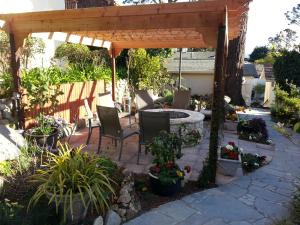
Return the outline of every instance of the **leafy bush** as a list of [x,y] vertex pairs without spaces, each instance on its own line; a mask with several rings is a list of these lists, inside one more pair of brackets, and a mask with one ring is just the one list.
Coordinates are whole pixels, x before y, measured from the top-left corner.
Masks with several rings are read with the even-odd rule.
[[[109,166],[108,167],[102,167],[100,158],[97,155],[89,156],[88,152],[82,153],[82,146],[74,149],[67,145],[60,145],[58,155],[48,152],[48,161],[45,162],[45,169],[37,170],[35,175],[31,176],[30,181],[39,185],[35,193],[30,200],[28,207],[36,204],[42,196],[47,196],[49,199],[49,204],[54,203],[57,211],[61,205],[63,209],[64,221],[69,212],[73,213],[73,201],[79,194],[81,202],[86,209],[88,208],[90,204],[96,209],[98,213],[103,212],[109,207],[109,203],[111,198],[114,194],[113,186],[114,182],[110,177],[113,168]],[[106,161],[104,164],[109,165]]]
[[143,89],[152,90],[156,93],[162,93],[166,86],[171,84],[172,82],[171,76],[167,72],[162,59],[158,56],[151,56],[147,53],[145,49],[133,49],[128,52],[130,59],[129,67],[130,79],[130,84],[132,85],[134,90]]
[[255,47],[255,48],[251,54],[250,55],[250,61],[253,62],[259,59],[265,58],[270,50],[265,46],[260,46],[262,47]]
[[277,86],[275,88],[275,103],[271,108],[271,113],[273,118],[278,121],[282,122],[286,124],[294,125],[296,123],[300,121],[300,95],[299,91],[295,86],[295,85],[288,84],[290,91],[290,93],[281,89]]
[[282,56],[277,57],[275,62],[273,66],[276,83],[284,90],[288,92],[290,87],[287,85],[286,81],[291,82],[293,82],[296,86],[300,86],[300,53],[294,50],[295,51],[284,51],[282,55]]
[[294,125],[293,129],[295,132],[300,133],[300,122],[298,122]]
[[0,75],[0,97],[4,97],[5,98],[10,97],[12,96],[13,88],[13,79],[11,74],[9,73],[4,73]]

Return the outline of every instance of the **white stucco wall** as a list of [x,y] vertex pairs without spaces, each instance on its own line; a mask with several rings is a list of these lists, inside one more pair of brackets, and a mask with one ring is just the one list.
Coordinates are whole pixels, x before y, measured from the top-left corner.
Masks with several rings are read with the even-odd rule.
[[[39,11],[60,10],[64,10],[65,6],[64,0],[0,0],[0,13],[13,13],[30,12]],[[54,55],[56,47],[62,43],[58,41],[45,39],[42,40],[45,42],[45,53],[36,55],[33,59],[31,59],[29,63],[29,67],[49,67],[50,65],[51,59]]]
[[213,74],[193,74],[183,73],[182,76],[182,84],[184,87],[191,88],[191,94],[193,95],[197,94],[198,95],[212,94],[213,90],[213,81],[214,77]]

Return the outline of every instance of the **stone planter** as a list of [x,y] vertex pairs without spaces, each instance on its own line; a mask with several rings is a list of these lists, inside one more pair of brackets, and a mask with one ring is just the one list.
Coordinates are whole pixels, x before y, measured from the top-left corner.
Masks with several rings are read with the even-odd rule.
[[224,130],[236,133],[237,132],[237,128],[238,122],[236,121],[226,120],[224,123]]
[[239,160],[233,160],[221,158],[220,153],[220,149],[218,152],[218,171],[224,175],[227,176],[235,176],[236,173],[239,168],[241,168],[241,156],[239,153]]
[[177,193],[181,190],[182,186],[182,183],[180,179],[177,180],[176,183],[167,185],[162,185],[158,178],[151,173],[149,173],[150,185],[152,192],[158,195],[163,196],[171,196]]
[[268,144],[256,143],[256,147],[261,149],[270,150],[275,150],[275,144],[271,143],[273,144]]

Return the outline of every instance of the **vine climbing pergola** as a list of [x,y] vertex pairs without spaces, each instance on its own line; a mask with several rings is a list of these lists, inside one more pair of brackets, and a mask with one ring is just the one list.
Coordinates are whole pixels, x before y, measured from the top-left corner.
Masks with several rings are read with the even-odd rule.
[[223,93],[227,51],[229,41],[239,36],[243,16],[248,10],[249,0],[202,0],[195,2],[130,6],[115,6],[64,10],[11,14],[0,14],[1,28],[9,34],[11,53],[11,65],[15,91],[20,94],[20,58],[19,53],[27,36],[33,33],[43,33],[50,39],[60,34],[62,41],[81,43],[88,45],[108,48],[112,59],[112,97],[115,98],[115,86],[116,76],[115,57],[125,48],[216,48],[214,82],[214,91],[212,115],[210,149],[210,161],[216,161],[216,154],[220,116],[220,109],[223,103]]

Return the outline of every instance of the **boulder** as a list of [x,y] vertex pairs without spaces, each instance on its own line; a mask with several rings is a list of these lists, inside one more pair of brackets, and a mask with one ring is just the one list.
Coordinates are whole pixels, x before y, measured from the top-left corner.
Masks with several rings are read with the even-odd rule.
[[0,125],[0,162],[4,161],[5,160],[11,160],[15,159],[19,156],[20,152],[20,148],[25,146],[26,145],[26,141],[22,135],[16,131],[3,125]]
[[113,210],[109,210],[106,216],[105,221],[105,225],[120,225],[121,223],[121,219],[119,215],[115,212]]
[[96,218],[93,224],[94,225],[103,225],[103,220],[102,216],[100,216]]

